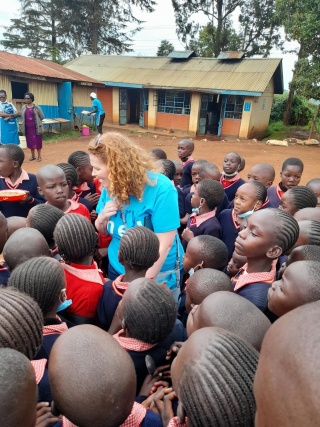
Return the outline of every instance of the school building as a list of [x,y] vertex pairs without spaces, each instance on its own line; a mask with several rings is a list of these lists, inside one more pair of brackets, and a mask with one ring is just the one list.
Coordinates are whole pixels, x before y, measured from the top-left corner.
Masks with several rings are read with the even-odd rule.
[[80,117],[81,111],[91,109],[92,102],[89,95],[92,91],[96,92],[99,88],[105,87],[102,83],[91,77],[86,76],[58,64],[48,61],[30,58],[19,55],[12,54],[4,51],[0,51],[0,89],[4,89],[7,94],[7,100],[15,105],[19,113],[24,102],[24,93],[29,92],[34,93],[35,101],[42,109],[46,119],[62,119],[62,121],[70,121],[70,125],[76,124]]
[[193,52],[185,51],[183,52],[173,52],[167,57],[104,56],[100,55],[87,55],[77,58],[65,65],[68,69],[98,80],[104,83],[104,88],[98,87],[98,97],[102,102],[106,111],[106,120],[115,124],[125,125],[131,123],[135,123],[149,130],[164,129],[183,132],[190,136],[211,134],[220,137],[254,138],[262,136],[269,123],[270,113],[274,94],[283,94],[282,59],[243,58],[243,52],[223,52],[217,59],[195,57]]

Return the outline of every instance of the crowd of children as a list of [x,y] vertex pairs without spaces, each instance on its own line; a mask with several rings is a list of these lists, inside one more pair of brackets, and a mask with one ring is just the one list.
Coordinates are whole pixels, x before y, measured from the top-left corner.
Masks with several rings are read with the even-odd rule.
[[95,228],[96,209],[102,189],[102,180],[94,179],[88,152],[78,150],[58,164],[40,167],[36,176],[23,170],[24,153],[19,146],[8,144],[0,147],[0,190],[26,190],[24,200],[0,202],[0,357],[0,411],[3,425],[10,427],[155,427],[316,426],[320,415],[317,397],[320,391],[317,359],[320,337],[317,321],[320,307],[320,178],[315,177],[304,186],[299,186],[304,166],[300,159],[288,158],[283,162],[279,182],[274,185],[275,171],[272,165],[262,163],[251,166],[245,181],[240,175],[245,167],[245,159],[235,152],[226,153],[221,174],[218,166],[205,160],[193,158],[195,143],[187,138],[178,143],[178,160],[169,160],[165,152],[157,148],[149,153],[151,160],[176,190],[180,221],[176,239],[180,240],[182,265],[178,305],[168,286],[145,276],[159,258],[162,243],[150,224],[138,225],[123,231],[116,260],[124,273],[112,280],[108,278],[108,247],[110,236]]

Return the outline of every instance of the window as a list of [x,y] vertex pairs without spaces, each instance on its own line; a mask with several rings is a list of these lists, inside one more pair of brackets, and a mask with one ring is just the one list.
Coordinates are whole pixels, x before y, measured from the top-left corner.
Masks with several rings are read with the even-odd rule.
[[243,96],[239,96],[229,95],[226,99],[225,113],[224,116],[226,118],[237,119],[241,120],[242,116],[242,112],[243,108],[244,98]]
[[160,112],[175,114],[190,115],[190,93],[186,92],[181,92],[167,91],[160,90],[158,93],[158,106],[157,111]]

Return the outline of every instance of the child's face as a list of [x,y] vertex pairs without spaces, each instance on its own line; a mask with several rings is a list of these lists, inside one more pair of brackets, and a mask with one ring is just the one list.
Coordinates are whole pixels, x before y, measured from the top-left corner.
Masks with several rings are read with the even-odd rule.
[[295,186],[299,185],[301,179],[302,173],[300,166],[288,165],[284,170],[280,172],[281,182],[283,186],[287,189],[289,189]]
[[178,157],[181,159],[187,158],[187,157],[191,156],[192,152],[193,152],[193,148],[190,144],[189,142],[180,141],[178,144]]
[[254,186],[247,183],[239,187],[235,195],[234,202],[234,211],[236,215],[238,215],[254,209],[258,209],[261,205],[261,201],[258,201],[257,198],[256,190]]
[[258,166],[253,166],[249,171],[247,177],[247,182],[256,181],[258,181],[262,183],[265,187],[265,188],[269,188],[272,185],[273,181],[272,177],[263,169]]
[[45,197],[49,204],[54,206],[60,209],[64,209],[67,199],[68,199],[69,189],[68,183],[64,173],[61,169],[61,173],[52,174],[42,179],[41,185],[39,185],[39,192]]
[[268,292],[268,307],[270,311],[279,317],[299,306],[303,304],[305,300],[304,296],[308,291],[306,288],[307,284],[305,281],[306,273],[302,262],[296,262],[288,266],[284,272],[281,279],[274,282]]
[[102,161],[99,157],[92,155],[90,155],[90,162],[93,168],[92,174],[99,180],[104,188],[108,189],[109,185],[108,172],[108,168],[106,163]]
[[199,208],[199,207],[201,203],[204,199],[202,199],[199,195],[199,190],[198,186],[197,186],[191,198],[191,204],[193,208]]
[[92,172],[93,172],[93,168],[89,160],[88,159],[88,163],[84,165],[78,167],[77,170],[80,182],[82,183],[85,182],[91,182],[93,181],[93,177]]
[[281,202],[279,206],[279,209],[281,209],[293,216],[298,210],[294,203],[294,200],[291,194],[289,189],[288,191],[284,193],[281,199]]
[[202,327],[201,324],[201,316],[199,315],[201,310],[199,310],[200,306],[201,305],[194,305],[189,313],[187,320],[187,326],[186,324],[187,334],[189,338],[192,334],[194,332]]
[[2,148],[2,150],[0,147],[0,176],[5,177],[3,178],[9,177],[12,175],[18,164],[18,162],[13,160],[8,157],[6,150]]
[[185,272],[189,272],[190,269],[194,268],[201,263],[201,260],[199,259],[198,244],[191,239],[188,244],[185,254],[183,256],[183,267],[185,271]]
[[234,251],[232,257],[229,262],[227,266],[227,271],[229,275],[235,276],[238,272],[241,267],[246,263],[246,257],[241,256]]
[[201,180],[200,175],[201,165],[195,163],[192,167],[191,173],[192,179],[192,183],[195,184],[196,184]]
[[181,182],[183,173],[183,168],[181,164],[175,164],[176,168],[176,172],[174,176],[174,184],[175,186],[179,186]]
[[273,215],[265,210],[256,212],[250,216],[247,221],[247,226],[239,232],[235,242],[235,250],[240,255],[248,258],[260,258],[265,257],[272,258],[280,255],[274,256],[273,248],[275,247],[274,224],[272,223]]
[[226,174],[232,174],[237,171],[239,171],[240,167],[239,158],[232,153],[230,153],[226,155],[223,162],[223,169]]
[[308,188],[312,190],[315,194],[317,198],[317,207],[320,207],[320,185],[319,185],[315,183],[310,183],[312,184],[308,184]]

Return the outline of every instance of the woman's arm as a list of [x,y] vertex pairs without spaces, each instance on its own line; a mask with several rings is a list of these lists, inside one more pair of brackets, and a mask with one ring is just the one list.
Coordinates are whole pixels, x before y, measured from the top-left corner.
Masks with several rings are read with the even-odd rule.
[[43,112],[39,106],[37,104],[36,108],[38,116],[40,119],[41,120],[45,119],[44,118],[44,116]]
[[116,214],[118,210],[118,206],[116,202],[112,201],[111,201],[107,203],[106,203],[103,209],[98,216],[95,222],[95,226],[98,231],[102,233],[107,234],[107,224],[111,216],[116,215]]
[[168,232],[162,233],[156,233],[160,243],[159,252],[160,256],[156,263],[147,271],[146,276],[148,278],[153,278],[157,276],[157,275],[160,271],[166,259],[175,239],[176,231],[177,230],[173,230]]

